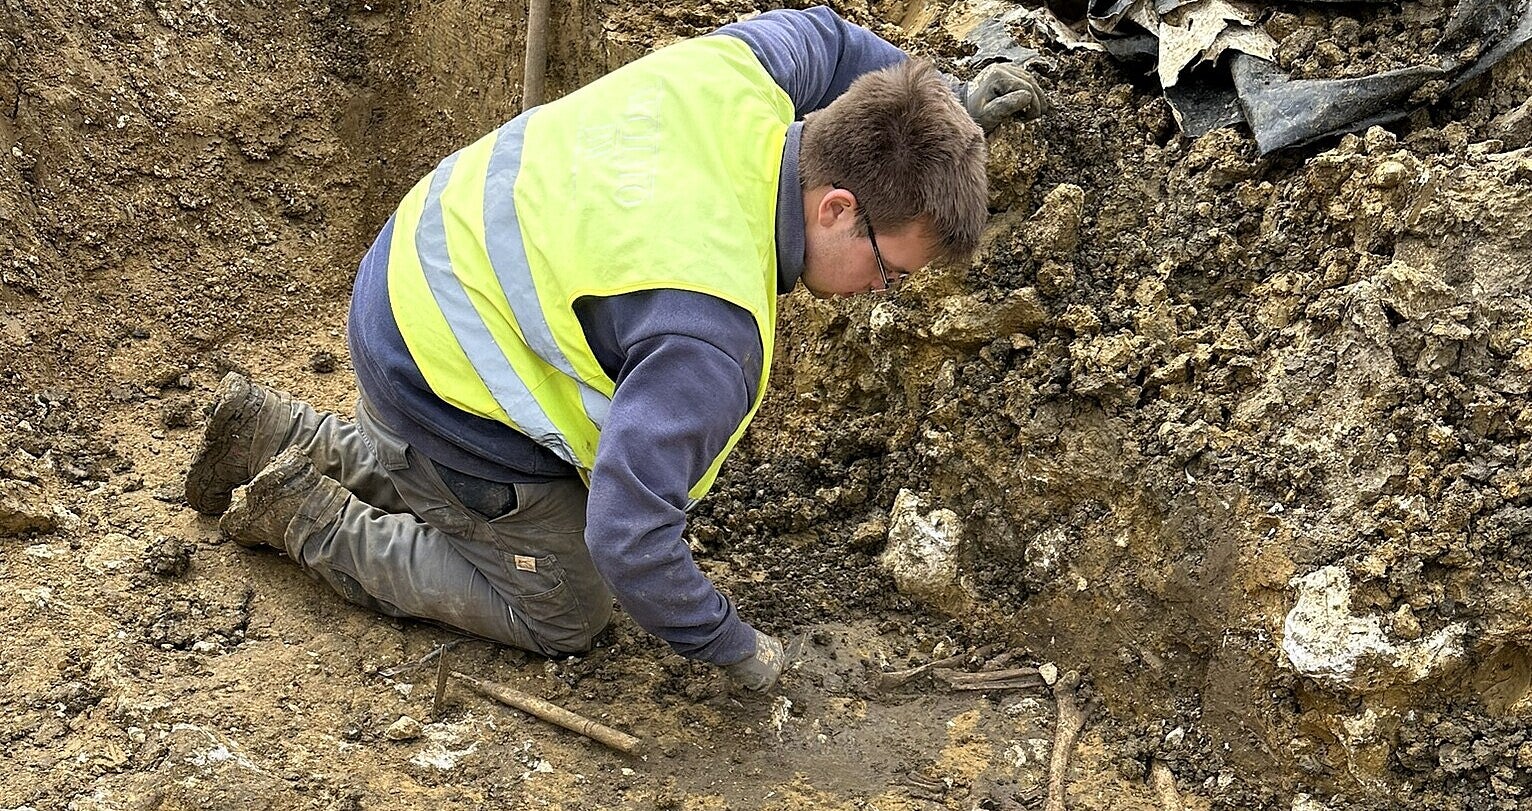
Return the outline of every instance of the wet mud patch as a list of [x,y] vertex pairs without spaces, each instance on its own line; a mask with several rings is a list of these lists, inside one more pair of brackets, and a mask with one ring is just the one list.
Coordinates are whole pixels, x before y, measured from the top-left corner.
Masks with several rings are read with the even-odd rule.
[[[772,798],[759,794],[764,786],[782,787],[824,798],[879,798],[952,802],[1012,801],[1038,787],[1051,745],[1052,703],[1045,688],[979,694],[957,692],[928,677],[892,689],[876,687],[880,664],[909,660],[894,653],[904,641],[866,624],[824,624],[790,642],[796,656],[775,696],[763,697],[726,693],[710,704],[721,714],[720,728],[734,728],[755,745],[733,752],[718,746],[715,735],[661,742],[662,752],[673,759],[678,772],[675,786],[687,795],[715,796],[734,806]],[[698,677],[712,681],[717,675],[699,672]]]

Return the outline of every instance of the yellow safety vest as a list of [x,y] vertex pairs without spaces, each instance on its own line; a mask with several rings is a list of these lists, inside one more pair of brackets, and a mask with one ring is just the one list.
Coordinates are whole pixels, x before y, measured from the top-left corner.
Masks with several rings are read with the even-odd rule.
[[410,191],[397,211],[387,272],[392,311],[408,350],[434,394],[462,411],[508,424],[585,472],[592,469],[614,386],[588,347],[573,307],[579,298],[667,288],[703,292],[739,306],[755,317],[764,350],[761,377],[750,411],[689,496],[704,495],[762,402],[773,352],[776,302],[775,216],[782,148],[794,114],[790,98],[771,78],[745,43],[731,36],[712,36],[677,43],[630,64],[563,98],[529,111],[445,160]]

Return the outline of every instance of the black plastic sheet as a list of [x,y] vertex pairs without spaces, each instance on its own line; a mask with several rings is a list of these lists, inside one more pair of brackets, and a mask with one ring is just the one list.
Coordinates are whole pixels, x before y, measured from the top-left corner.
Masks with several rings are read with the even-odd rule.
[[[1432,52],[1439,55],[1440,64],[1416,66],[1351,79],[1329,80],[1293,80],[1271,63],[1241,54],[1233,59],[1231,69],[1242,115],[1254,134],[1262,154],[1290,146],[1302,145],[1322,138],[1398,121],[1420,106],[1412,101],[1417,91],[1431,81],[1448,80],[1447,90],[1456,89],[1490,69],[1532,39],[1532,2],[1507,3],[1503,0],[1463,0],[1445,28],[1442,40]],[[1463,62],[1455,53],[1464,51],[1479,56]]]
[[1284,147],[1302,144],[1328,135],[1360,129],[1398,119],[1406,115],[1410,96],[1427,82],[1445,77],[1446,72],[1438,68],[1410,67],[1356,78],[1335,80],[1293,80],[1268,61],[1242,54],[1235,57],[1231,67],[1240,110],[1255,135],[1262,154]]
[[1007,14],[982,21],[964,37],[964,41],[975,46],[975,53],[964,60],[970,67],[978,67],[995,62],[1004,62],[1024,63],[1038,57],[1040,53],[1034,49],[1019,44],[1009,31],[1009,24],[1013,21]]

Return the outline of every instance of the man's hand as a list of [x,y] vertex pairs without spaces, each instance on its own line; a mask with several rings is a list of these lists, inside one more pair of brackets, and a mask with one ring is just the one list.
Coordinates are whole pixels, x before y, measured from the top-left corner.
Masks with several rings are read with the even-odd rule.
[[1020,65],[1001,62],[984,67],[967,88],[965,106],[972,117],[987,133],[1012,116],[1026,120],[1035,119],[1047,111],[1049,106],[1038,79]]
[[726,672],[736,685],[752,691],[765,691],[775,684],[785,665],[785,656],[782,643],[772,636],[756,631],[755,651],[749,658],[725,667]]

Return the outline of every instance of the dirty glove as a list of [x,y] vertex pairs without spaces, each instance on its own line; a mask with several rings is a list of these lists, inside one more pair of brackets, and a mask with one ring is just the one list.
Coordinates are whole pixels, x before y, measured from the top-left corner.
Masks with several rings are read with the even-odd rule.
[[1034,119],[1046,112],[1049,106],[1038,79],[1019,64],[1001,62],[984,67],[966,89],[965,108],[987,133],[1012,116],[1027,120]]
[[744,660],[725,667],[726,672],[735,684],[748,690],[759,691],[767,690],[775,684],[783,669],[785,662],[785,656],[782,643],[772,636],[756,631],[755,649],[753,654]]

